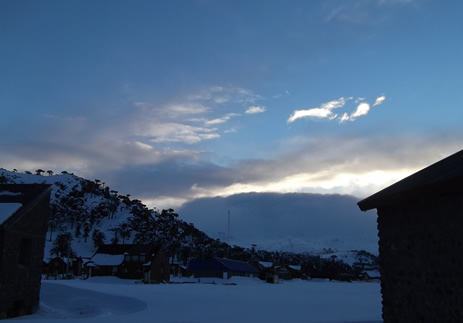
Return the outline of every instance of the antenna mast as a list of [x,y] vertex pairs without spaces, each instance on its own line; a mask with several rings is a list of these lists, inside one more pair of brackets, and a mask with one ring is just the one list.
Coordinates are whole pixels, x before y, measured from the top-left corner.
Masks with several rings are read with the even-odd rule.
[[227,233],[229,237],[230,235],[230,210],[228,210],[228,232]]

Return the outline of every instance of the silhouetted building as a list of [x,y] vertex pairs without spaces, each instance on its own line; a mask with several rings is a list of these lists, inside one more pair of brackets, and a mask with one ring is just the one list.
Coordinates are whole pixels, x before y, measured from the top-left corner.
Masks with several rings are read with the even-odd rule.
[[463,243],[463,151],[460,151],[390,186],[358,203],[361,210],[377,209],[381,280],[381,290],[383,302],[383,318],[385,322],[463,322],[463,259],[460,253]]
[[257,277],[259,273],[258,270],[246,262],[227,259],[219,258],[209,258],[207,259],[192,259],[188,267],[188,271],[192,272],[195,278],[208,277],[213,277],[227,279],[233,276],[252,277]]
[[94,276],[114,276],[125,279],[142,279],[147,283],[154,283],[169,282],[170,278],[170,267],[167,255],[162,247],[152,245],[130,244],[106,244],[100,246],[86,266],[87,273],[89,277]]
[[16,184],[12,185],[0,185],[0,319],[33,313],[39,307],[40,290],[45,240],[49,210],[50,193],[52,189],[52,185],[35,185]]

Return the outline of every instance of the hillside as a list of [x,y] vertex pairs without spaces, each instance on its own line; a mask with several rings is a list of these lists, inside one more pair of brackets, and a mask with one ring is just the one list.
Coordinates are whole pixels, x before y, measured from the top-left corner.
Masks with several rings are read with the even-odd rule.
[[[97,179],[92,181],[64,172],[54,175],[50,170],[46,176],[38,170],[36,174],[27,173],[23,174],[4,170],[0,170],[0,183],[7,184],[21,183],[26,184],[38,183],[54,185],[51,195],[49,223],[46,242],[45,257],[50,257],[53,244],[60,235],[67,234],[72,238],[71,247],[74,254],[83,257],[91,257],[100,243],[149,243],[162,244],[171,249],[178,249],[177,254],[185,248],[190,249],[192,244],[201,251],[206,250],[214,240],[198,230],[192,225],[178,219],[178,215],[172,209],[159,211],[148,209],[140,200],[130,199],[130,195],[121,195]],[[184,256],[189,256],[186,251]]]
[[[162,210],[149,209],[139,200],[130,198],[129,194],[123,195],[107,186],[100,180],[88,180],[66,172],[55,174],[50,171],[37,170],[36,174],[11,172],[6,170],[0,170],[0,183],[7,184],[21,183],[28,184],[34,183],[53,184],[53,189],[51,194],[49,223],[45,251],[45,260],[56,255],[66,256],[68,248],[64,247],[62,242],[67,239],[70,243],[72,256],[91,257],[99,245],[106,243],[150,243],[163,245],[170,256],[185,264],[193,257],[227,257],[247,261],[252,259],[257,260],[308,266],[313,270],[323,268],[329,257],[320,257],[321,254],[328,254],[335,251],[328,244],[315,248],[303,250],[274,249],[264,247],[269,245],[262,236],[255,235],[253,241],[261,239],[262,243],[256,246],[239,244],[250,241],[235,239],[230,236],[210,236],[184,220],[172,209]],[[207,205],[201,200],[202,213],[220,210],[222,206],[211,204]],[[338,259],[355,259],[361,256],[357,251],[349,251],[350,256],[342,257],[337,254]],[[248,224],[246,233],[260,230],[251,220]],[[369,262],[376,263],[376,257],[368,252]],[[193,214],[188,204],[184,211],[189,214]],[[203,220],[214,222],[212,218],[204,217]],[[301,220],[293,217],[289,222]],[[197,217],[197,222],[206,227]],[[296,235],[293,242],[297,242]]]

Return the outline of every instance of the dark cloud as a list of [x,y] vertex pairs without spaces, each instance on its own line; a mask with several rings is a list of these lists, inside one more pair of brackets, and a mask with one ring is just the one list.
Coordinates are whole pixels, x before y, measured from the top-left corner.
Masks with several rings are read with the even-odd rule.
[[[231,243],[248,247],[254,244],[263,249],[294,251],[299,252],[319,250],[325,247],[335,247],[341,250],[362,249],[377,253],[377,240],[376,217],[375,212],[361,212],[356,205],[358,198],[345,195],[329,195],[296,193],[288,194],[264,193],[249,193],[233,195],[226,198],[202,198],[187,203],[177,210],[183,220],[194,223],[196,227],[215,237]],[[230,228],[228,224],[228,211],[230,211]]]

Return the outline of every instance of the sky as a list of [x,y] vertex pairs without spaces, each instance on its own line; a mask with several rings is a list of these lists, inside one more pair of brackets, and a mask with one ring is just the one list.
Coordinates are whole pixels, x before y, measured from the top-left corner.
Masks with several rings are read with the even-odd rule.
[[99,179],[118,191],[139,198],[150,207],[175,208],[193,199],[251,192],[302,193],[339,193],[364,198],[408,175],[461,149],[463,107],[463,42],[461,38],[463,2],[457,1],[406,0],[256,1],[226,0],[122,1],[0,0],[0,167],[21,172],[42,169],[56,172],[67,171],[88,179]]

